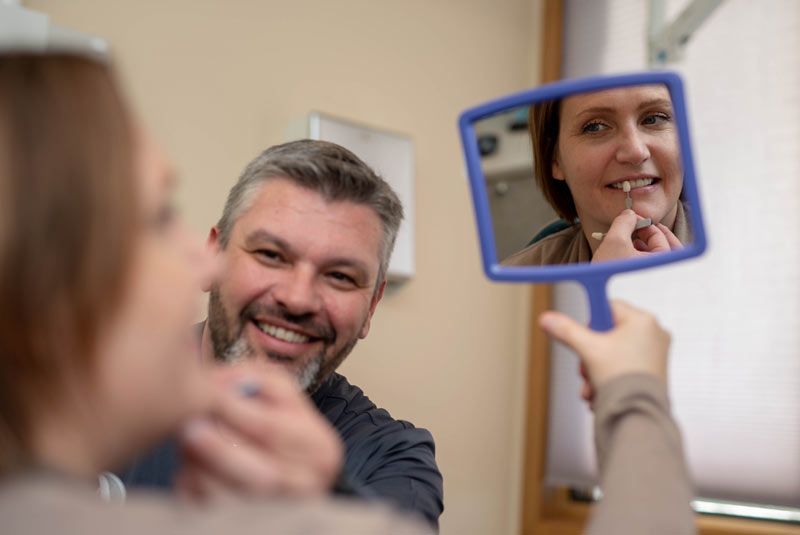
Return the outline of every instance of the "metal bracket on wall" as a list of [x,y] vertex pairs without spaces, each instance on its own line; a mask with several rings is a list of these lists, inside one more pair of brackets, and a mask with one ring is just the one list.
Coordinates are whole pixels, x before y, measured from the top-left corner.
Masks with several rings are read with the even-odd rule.
[[666,0],[650,0],[648,37],[649,51],[649,64],[651,68],[659,68],[680,60],[687,43],[693,34],[708,18],[724,0],[692,0],[676,18],[670,24],[666,20]]

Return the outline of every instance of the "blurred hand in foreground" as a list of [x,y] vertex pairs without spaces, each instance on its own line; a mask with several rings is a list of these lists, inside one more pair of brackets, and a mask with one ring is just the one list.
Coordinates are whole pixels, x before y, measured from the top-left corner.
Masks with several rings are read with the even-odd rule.
[[177,476],[176,485],[179,496],[192,500],[205,501],[231,496],[314,496],[328,493],[339,476],[343,465],[344,449],[339,435],[299,388],[294,377],[278,365],[249,362],[217,368],[213,371],[216,390],[214,402],[210,414],[193,419],[184,426],[179,438],[182,457],[181,469]]

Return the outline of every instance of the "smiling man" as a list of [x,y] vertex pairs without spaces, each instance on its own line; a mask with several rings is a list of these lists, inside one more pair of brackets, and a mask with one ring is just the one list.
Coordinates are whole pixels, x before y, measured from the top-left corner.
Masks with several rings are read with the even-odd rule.
[[239,492],[255,489],[262,494],[308,495],[321,488],[368,498],[382,499],[422,515],[435,526],[442,511],[442,477],[435,463],[433,438],[428,431],[391,417],[388,412],[375,406],[363,392],[335,371],[360,339],[366,337],[377,305],[383,294],[386,270],[402,216],[402,206],[390,186],[350,151],[329,142],[303,140],[269,148],[250,163],[230,193],[220,220],[209,234],[209,245],[222,261],[222,276],[210,288],[208,321],[203,325],[201,351],[207,361],[230,362],[245,360],[274,363],[291,372],[318,410],[337,433],[344,447],[344,462],[337,461],[336,445],[328,445],[326,431],[287,393],[267,406],[269,431],[256,441],[239,436],[227,426],[228,442],[238,445],[234,448],[210,448],[191,438],[180,443],[181,456],[174,444],[133,465],[123,477],[131,485],[168,485],[180,467],[179,482],[195,494],[208,495],[222,488]]
[[[318,192],[290,179],[276,176],[263,183],[249,201],[253,204],[238,218],[225,217],[210,233],[210,245],[224,256],[225,276],[219,284],[210,289],[209,320],[203,335],[203,349],[206,356],[229,362],[245,357],[261,357],[283,364],[296,374],[302,389],[314,393],[351,351],[358,339],[367,336],[371,317],[383,292],[384,257],[388,262],[388,245],[382,245],[382,221],[374,208],[344,198],[345,191]],[[400,205],[386,187],[380,203],[393,241],[401,213]],[[251,167],[249,171],[259,176]]]

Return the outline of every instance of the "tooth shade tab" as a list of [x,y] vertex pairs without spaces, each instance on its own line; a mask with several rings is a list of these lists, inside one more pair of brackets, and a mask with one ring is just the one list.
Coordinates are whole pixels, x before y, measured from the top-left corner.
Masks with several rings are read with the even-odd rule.
[[262,332],[281,340],[292,343],[304,343],[309,342],[310,338],[290,330],[264,323],[257,323],[257,325]]
[[627,193],[630,192],[631,186],[630,181],[627,180],[623,182],[623,188],[622,186],[623,191]]

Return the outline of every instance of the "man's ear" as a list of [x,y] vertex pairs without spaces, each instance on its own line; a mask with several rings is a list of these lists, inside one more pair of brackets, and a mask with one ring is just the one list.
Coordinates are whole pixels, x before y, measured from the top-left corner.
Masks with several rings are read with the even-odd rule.
[[384,279],[379,288],[377,292],[376,291],[371,299],[369,310],[369,314],[366,321],[362,327],[359,337],[363,339],[366,337],[369,331],[372,317],[374,313],[378,303],[381,299],[383,295],[386,284],[386,280]]
[[[209,252],[216,258],[221,253],[220,246],[219,232],[217,227],[215,226],[210,229],[210,231],[206,242],[206,246]],[[209,292],[213,281],[209,280],[208,282],[203,282],[202,289],[205,292]]]

